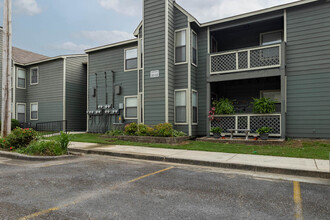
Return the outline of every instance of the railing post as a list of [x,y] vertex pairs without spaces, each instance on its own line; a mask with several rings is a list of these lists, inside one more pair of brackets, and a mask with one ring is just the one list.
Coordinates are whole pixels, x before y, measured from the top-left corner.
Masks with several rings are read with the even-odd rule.
[[247,56],[248,60],[248,69],[250,69],[251,65],[251,51],[249,48],[248,53],[248,58]]
[[[235,119],[235,129],[238,129],[238,116],[236,114]],[[239,132],[235,131],[236,134]]]
[[[251,127],[250,122],[251,119],[249,118],[252,116],[247,116],[247,128],[249,131]],[[248,132],[251,133],[251,132],[252,131]]]
[[240,69],[239,68],[239,63],[238,56],[238,52],[236,52],[236,70]]

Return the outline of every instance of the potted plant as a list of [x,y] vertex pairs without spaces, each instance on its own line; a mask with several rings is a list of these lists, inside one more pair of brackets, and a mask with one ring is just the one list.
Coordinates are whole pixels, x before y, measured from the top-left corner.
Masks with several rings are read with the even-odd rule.
[[269,136],[269,134],[272,130],[272,128],[266,127],[261,127],[263,128],[259,128],[257,131],[257,132],[260,136],[261,140],[268,140]]
[[214,111],[216,115],[222,115],[235,114],[234,106],[232,101],[227,98],[222,98],[218,101],[214,101],[213,104],[215,108]]
[[268,98],[264,98],[256,99],[255,97],[253,103],[252,101],[253,107],[253,112],[259,114],[270,114],[275,112],[275,107],[276,101],[272,100]]
[[211,129],[211,131],[213,134],[215,138],[220,138],[222,131],[223,130],[219,127],[215,127]]

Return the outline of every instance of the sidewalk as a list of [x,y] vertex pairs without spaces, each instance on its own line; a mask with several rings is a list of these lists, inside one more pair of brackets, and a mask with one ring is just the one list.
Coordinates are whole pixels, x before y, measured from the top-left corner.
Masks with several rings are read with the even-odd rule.
[[109,145],[104,145],[89,143],[70,142],[69,150],[70,152],[105,155],[149,160],[199,165],[236,169],[250,170],[262,172],[267,172],[303,176],[326,178],[330,179],[330,165],[328,160],[293,158],[283,157],[265,156],[242,154],[223,153],[198,151],[184,150],[168,149],[144,147]]

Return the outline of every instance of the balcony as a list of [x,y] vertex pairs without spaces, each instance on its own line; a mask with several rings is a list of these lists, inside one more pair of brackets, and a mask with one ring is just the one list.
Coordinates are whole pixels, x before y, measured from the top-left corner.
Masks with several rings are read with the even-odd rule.
[[244,49],[226,52],[216,53],[210,55],[210,74],[218,74],[231,73],[243,71],[259,70],[273,68],[277,68],[281,66],[282,60],[282,44],[274,44],[276,45],[263,46]]
[[[237,114],[233,115],[216,115],[211,123],[211,128],[215,127],[219,127],[223,129],[223,133],[230,136],[230,132],[228,132],[228,129],[251,129],[249,135],[257,135],[257,129],[264,127],[268,127],[272,128],[270,135],[272,137],[279,137],[282,135],[281,120],[281,114]],[[244,132],[236,132],[235,135],[245,136]]]

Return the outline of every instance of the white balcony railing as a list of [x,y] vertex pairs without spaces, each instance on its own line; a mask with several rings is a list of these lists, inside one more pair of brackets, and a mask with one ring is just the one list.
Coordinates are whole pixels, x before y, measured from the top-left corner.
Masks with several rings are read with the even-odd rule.
[[[259,128],[264,127],[269,127],[273,129],[270,133],[270,136],[279,137],[281,136],[281,114],[238,114],[236,115],[216,115],[211,122],[211,128],[215,127],[219,127],[223,129],[223,133],[229,135],[228,129],[250,129],[250,135],[254,135]],[[236,132],[236,135],[240,135],[245,136],[245,132]]]
[[214,54],[210,54],[210,68],[211,74],[217,74],[234,72],[250,70],[264,69],[277,67],[281,67],[281,47],[280,43],[275,45],[272,45],[252,48],[234,51]]

